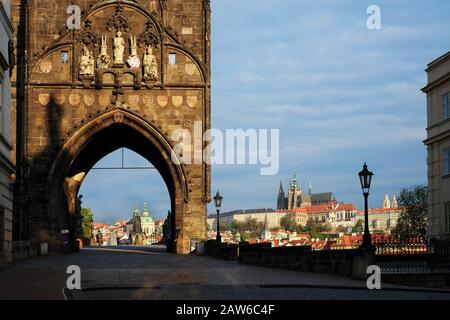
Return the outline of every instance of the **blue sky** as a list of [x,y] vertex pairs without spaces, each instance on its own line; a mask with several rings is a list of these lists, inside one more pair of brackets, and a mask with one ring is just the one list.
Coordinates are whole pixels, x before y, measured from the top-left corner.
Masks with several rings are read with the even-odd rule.
[[[419,90],[426,85],[425,67],[428,63],[450,50],[449,25],[450,1],[414,1],[406,0],[372,1],[226,0],[212,1],[212,95],[213,127],[220,129],[253,128],[280,129],[280,173],[275,176],[260,176],[258,166],[214,166],[213,171],[213,192],[219,189],[224,197],[223,210],[274,207],[280,178],[284,183],[285,190],[291,174],[296,171],[304,189],[311,178],[314,192],[333,191],[339,200],[362,206],[362,198],[357,175],[363,162],[367,161],[370,169],[375,173],[370,201],[372,207],[380,206],[386,192],[393,193],[404,187],[426,182],[426,149],[422,142],[426,136],[426,96]],[[84,206],[92,208],[98,221],[109,221],[130,216],[135,203],[147,201],[155,216],[164,216],[169,208],[167,189],[156,171],[118,171],[112,172],[92,171],[82,186]],[[367,30],[367,7],[372,4],[381,6],[382,30]],[[120,153],[114,153],[97,165],[120,164]],[[130,151],[127,155],[128,165],[146,164]]]

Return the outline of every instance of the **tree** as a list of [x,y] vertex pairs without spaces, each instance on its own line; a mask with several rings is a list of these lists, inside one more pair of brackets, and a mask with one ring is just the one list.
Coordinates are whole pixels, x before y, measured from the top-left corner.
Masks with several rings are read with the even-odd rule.
[[362,219],[358,219],[358,220],[355,225],[352,229],[352,233],[362,233],[363,231],[363,221]]
[[249,232],[256,231],[258,228],[258,222],[256,218],[254,218],[252,219],[250,215],[248,216],[247,216],[243,224],[242,225],[242,229],[245,231],[251,231]]
[[398,199],[398,204],[402,211],[395,227],[393,233],[402,239],[420,238],[425,240],[426,236],[426,220],[428,212],[428,206],[427,202],[428,192],[428,188],[422,184],[415,187],[403,188]]
[[239,232],[243,231],[243,223],[242,223],[235,219],[234,218],[230,226],[232,232],[235,234]]
[[86,208],[82,208],[81,211],[82,221],[82,225],[83,237],[87,239],[91,238],[92,229],[92,225],[94,221],[94,215],[91,210],[92,209]]
[[280,224],[282,228],[288,231],[294,231],[297,229],[297,225],[295,221],[292,218],[290,214],[288,215],[287,215],[281,219]]

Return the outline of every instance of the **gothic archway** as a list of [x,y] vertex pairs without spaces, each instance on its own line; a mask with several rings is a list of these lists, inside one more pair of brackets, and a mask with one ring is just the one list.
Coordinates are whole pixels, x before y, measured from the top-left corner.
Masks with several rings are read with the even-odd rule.
[[184,170],[182,166],[174,164],[171,157],[172,146],[156,128],[140,117],[126,110],[120,109],[114,109],[92,120],[74,133],[61,150],[51,168],[46,185],[46,193],[48,197],[47,215],[52,223],[51,229],[55,234],[66,228],[71,230],[72,237],[75,233],[76,221],[76,201],[79,189],[86,175],[99,160],[108,154],[120,148],[125,147],[139,154],[151,162],[161,175],[165,182],[170,193],[172,218],[170,223],[171,227],[170,238],[168,249],[175,252],[185,252],[181,231],[183,222],[186,217],[186,205],[189,201],[189,194]]

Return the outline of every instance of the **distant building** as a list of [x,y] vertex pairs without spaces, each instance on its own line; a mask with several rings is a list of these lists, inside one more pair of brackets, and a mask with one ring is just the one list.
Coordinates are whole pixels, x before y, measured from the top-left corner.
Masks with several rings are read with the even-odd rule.
[[2,0],[0,3],[0,271],[6,263],[12,262],[12,234],[13,230],[12,197],[12,185],[13,181],[12,177],[15,173],[15,168],[11,161],[12,140],[11,119],[11,87],[10,74],[13,61],[12,60],[11,42],[13,29],[10,19],[10,0]]
[[290,210],[310,206],[322,205],[336,203],[336,200],[331,192],[313,194],[311,182],[310,181],[309,186],[308,193],[304,193],[301,187],[295,172],[289,184],[288,194],[286,198],[283,186],[281,181],[277,198],[277,210]]
[[[255,219],[259,223],[265,223],[267,218],[267,227],[270,229],[275,228],[280,226],[280,220],[283,216],[273,209],[266,208],[264,209],[260,209],[238,210],[227,212],[220,214],[220,225],[226,227],[224,228],[230,229],[232,222],[235,220],[242,223],[250,219],[250,220]],[[216,220],[218,215],[213,214],[208,216],[207,222],[209,229],[216,230],[217,226]]]
[[[371,232],[376,230],[381,231],[391,231],[397,224],[399,218],[402,212],[402,208],[399,209],[395,193],[391,202],[387,193],[383,202],[383,208],[379,208],[369,209],[369,228]],[[357,219],[365,220],[364,211],[358,211]]]
[[317,223],[328,223],[332,229],[340,227],[353,227],[357,221],[356,218],[358,212],[354,204],[344,204],[337,203],[333,204],[318,205],[307,207],[305,209],[308,215],[308,220]]
[[148,210],[147,203],[145,203],[144,206],[143,212],[141,218],[142,231],[147,235],[145,236],[150,236],[154,234],[155,232],[155,224],[154,220],[150,215],[149,211]]
[[427,138],[424,142],[427,147],[428,153],[427,161],[428,169],[428,206],[427,237],[432,238],[446,239],[450,238],[450,51],[432,62],[431,62],[426,70],[428,77],[428,85],[421,90],[427,95]]

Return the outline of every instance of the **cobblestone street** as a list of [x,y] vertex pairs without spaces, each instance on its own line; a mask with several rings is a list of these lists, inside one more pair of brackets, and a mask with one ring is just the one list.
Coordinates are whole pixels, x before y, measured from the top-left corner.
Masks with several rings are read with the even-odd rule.
[[[133,247],[99,248],[86,248],[80,254],[58,255],[21,261],[14,264],[0,274],[0,299],[179,299],[183,300],[200,299],[380,299],[450,299],[450,293],[383,284],[383,290],[370,291],[365,288],[365,282],[337,276],[249,266],[205,257],[174,255],[166,253],[164,247],[155,246],[151,248]],[[79,265],[82,272],[82,291],[65,290],[67,275],[66,270],[69,265]]]

